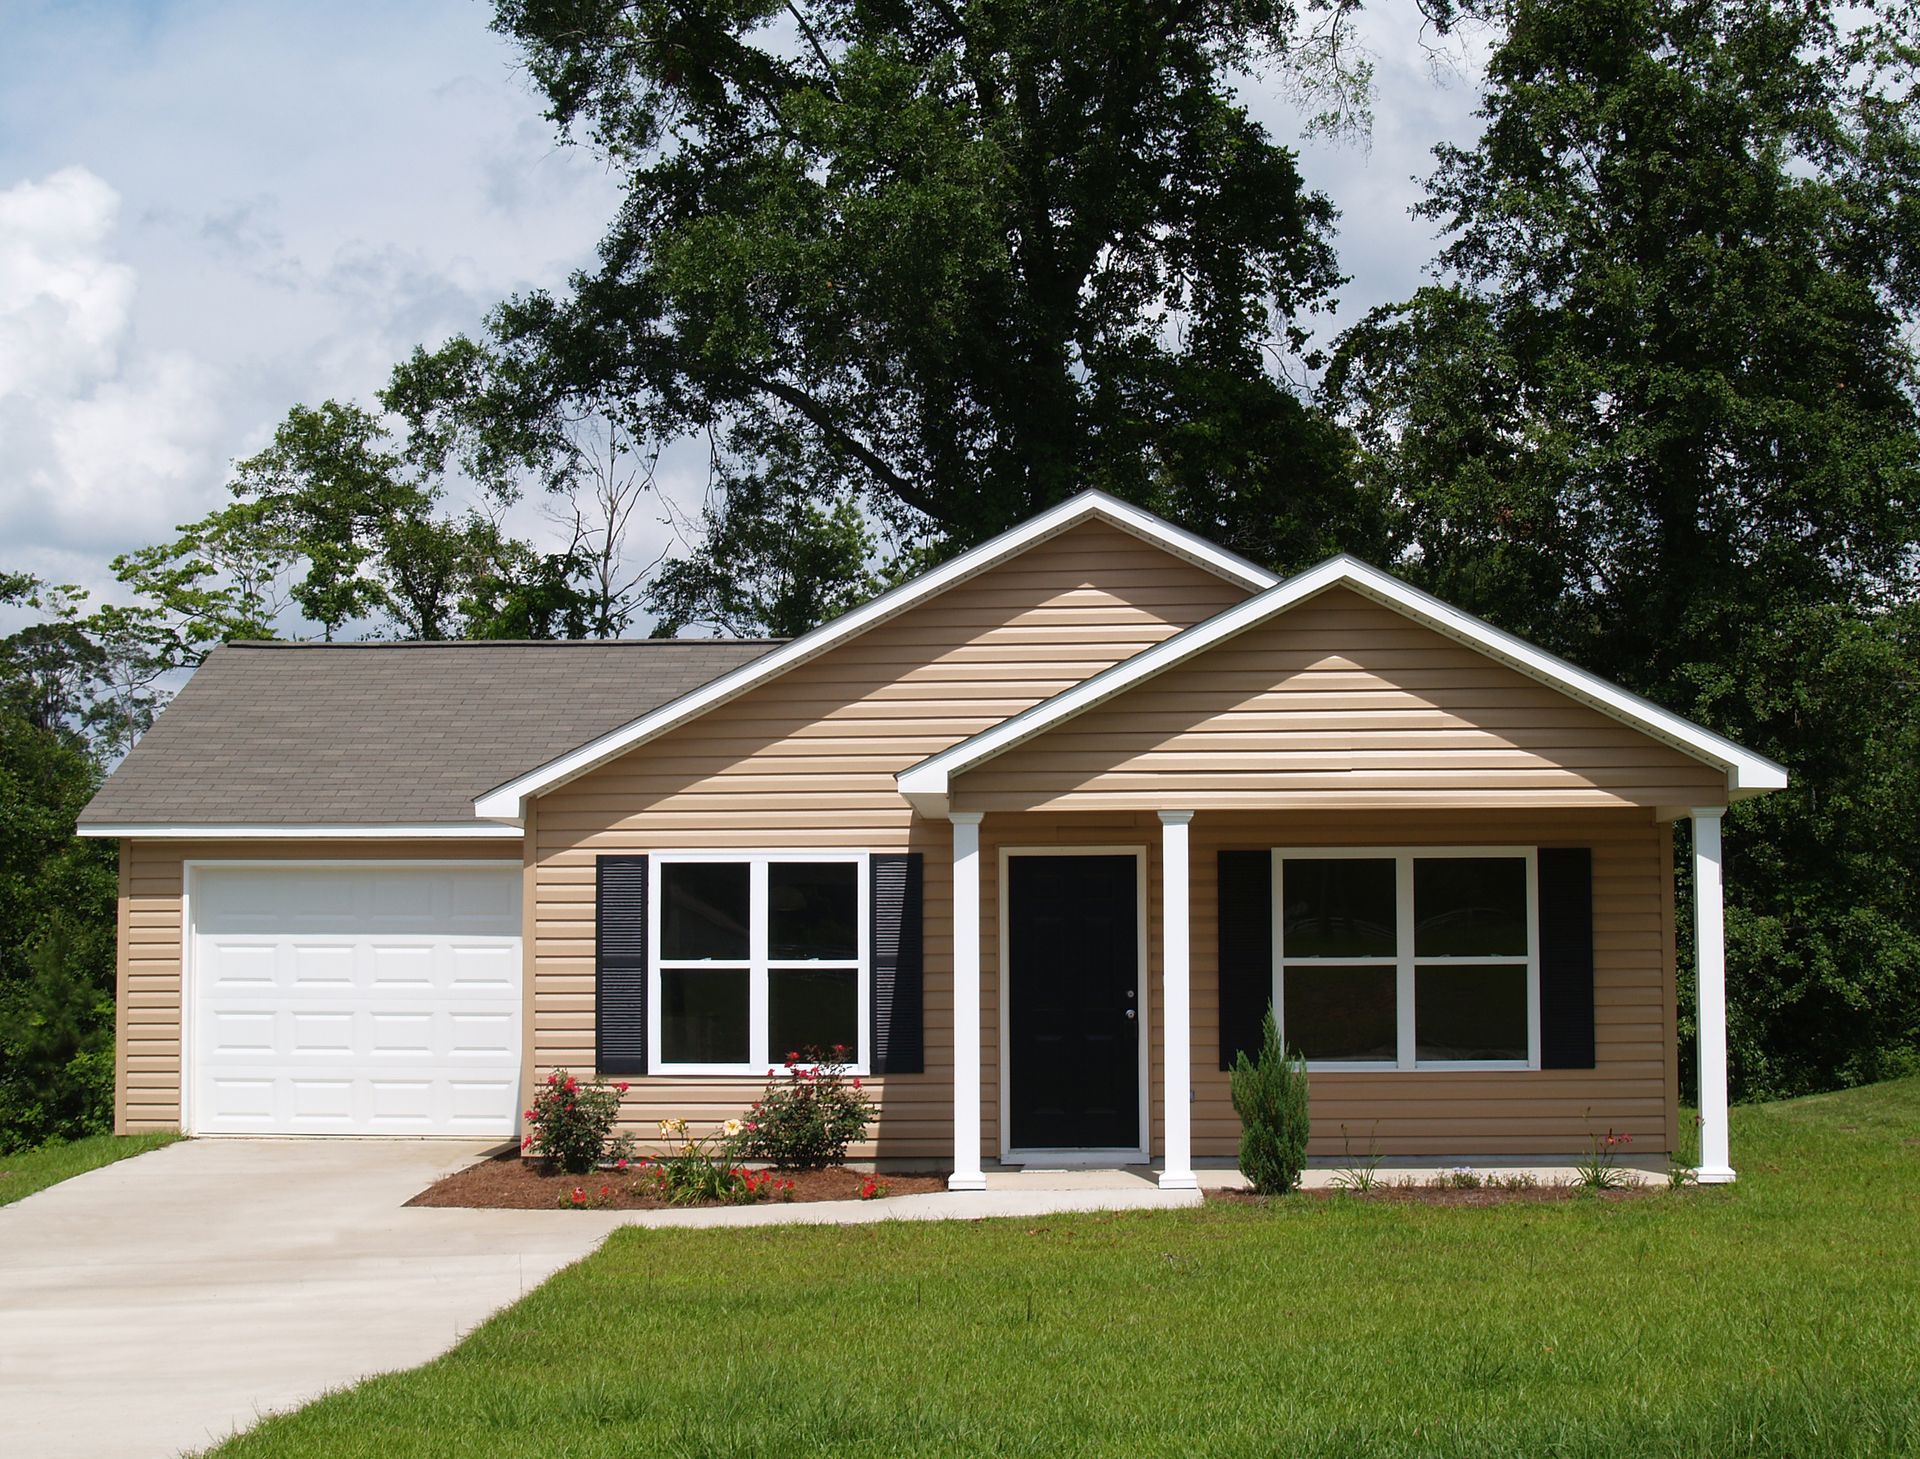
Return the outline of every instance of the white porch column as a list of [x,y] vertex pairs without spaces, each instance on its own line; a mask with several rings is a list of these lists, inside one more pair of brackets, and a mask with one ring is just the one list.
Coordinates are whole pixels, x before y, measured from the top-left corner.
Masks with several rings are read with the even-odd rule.
[[1729,1161],[1725,962],[1723,913],[1721,807],[1691,809],[1694,864],[1699,1102],[1701,1119],[1698,1179],[1702,1184],[1730,1183],[1736,1178]]
[[1161,811],[1162,837],[1163,1000],[1162,1012],[1164,1081],[1164,1158],[1158,1184],[1163,1189],[1196,1189],[1191,1154],[1189,832],[1193,811]]
[[980,812],[949,812],[953,841],[952,887],[953,927],[954,1169],[948,1184],[952,1191],[978,1191],[986,1189],[981,1163],[981,1011],[979,841]]

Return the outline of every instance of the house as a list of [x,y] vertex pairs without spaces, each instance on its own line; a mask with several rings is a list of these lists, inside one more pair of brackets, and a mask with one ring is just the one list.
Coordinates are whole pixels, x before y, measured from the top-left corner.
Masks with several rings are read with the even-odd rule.
[[620,1076],[631,1122],[736,1115],[790,1050],[843,1042],[877,1105],[868,1158],[952,1165],[954,1188],[979,1188],[985,1162],[1156,1162],[1166,1187],[1192,1186],[1194,1161],[1231,1159],[1238,1140],[1225,1069],[1271,1002],[1313,1074],[1314,1155],[1566,1156],[1611,1127],[1656,1152],[1675,1144],[1678,1098],[1672,822],[1693,822],[1704,1180],[1729,1180],[1720,865],[1723,808],[1786,783],[1779,766],[1347,557],[1284,580],[1130,505],[1087,492],[792,642],[237,644],[217,649],[86,810],[81,833],[120,840],[118,1129],[223,1134],[513,1135],[530,1085],[557,1067]]

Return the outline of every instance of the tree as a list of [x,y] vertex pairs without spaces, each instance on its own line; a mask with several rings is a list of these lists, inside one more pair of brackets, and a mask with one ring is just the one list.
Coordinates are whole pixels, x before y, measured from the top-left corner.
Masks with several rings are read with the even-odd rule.
[[1789,764],[1790,791],[1731,812],[1729,914],[1737,1083],[1749,1095],[1814,1087],[1892,1067],[1920,1026],[1920,889],[1912,829],[1914,643],[1910,615],[1920,563],[1920,428],[1909,326],[1920,297],[1920,147],[1911,82],[1912,17],[1802,0],[1520,0],[1492,60],[1478,146],[1442,149],[1422,212],[1447,230],[1436,285],[1367,320],[1343,341],[1328,379],[1328,396],[1359,436],[1363,473],[1396,506],[1401,559],[1436,591]]
[[846,496],[825,507],[789,495],[753,496],[736,484],[729,511],[708,513],[704,553],[665,562],[646,596],[656,619],[655,636],[671,636],[694,624],[734,636],[794,637],[868,599],[879,589],[878,579],[868,565],[877,545],[856,505]]
[[883,538],[963,548],[1088,485],[1156,506],[1255,555],[1288,565],[1378,539],[1377,513],[1350,489],[1342,438],[1288,380],[1306,345],[1304,322],[1336,286],[1331,209],[1232,93],[1236,75],[1288,59],[1296,14],[1275,0],[1236,0],[1180,11],[1138,0],[1081,0],[1061,5],[813,2],[640,8],[598,0],[502,0],[495,27],[518,43],[564,137],[587,139],[623,174],[628,194],[601,247],[602,266],[575,278],[567,295],[517,297],[495,312],[485,344],[463,339],[409,362],[395,388],[419,418],[450,401],[477,401],[499,462],[591,406],[610,410],[639,439],[707,434],[719,458],[707,576],[756,529],[743,519],[782,499],[855,504]]
[[1244,1049],[1238,1052],[1229,1075],[1231,1102],[1242,1123],[1238,1165],[1256,1194],[1281,1196],[1297,1188],[1306,1163],[1310,1124],[1310,1088],[1304,1057],[1283,1047],[1272,1007],[1268,1007],[1263,1017],[1260,1050],[1252,1060]]
[[0,640],[0,1151],[101,1127],[101,1088],[111,1102],[111,1040],[117,870],[112,846],[73,837],[74,819],[101,782],[101,765],[87,736],[104,725],[115,738],[122,732],[94,704],[110,654],[90,641],[78,609],[84,597],[69,590],[51,590],[30,575],[0,573],[0,598],[38,618]]

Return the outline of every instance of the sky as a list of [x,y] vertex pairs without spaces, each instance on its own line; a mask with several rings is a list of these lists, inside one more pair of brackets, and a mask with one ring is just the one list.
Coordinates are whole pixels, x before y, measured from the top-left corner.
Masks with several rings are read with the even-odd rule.
[[[0,0],[0,565],[114,597],[109,560],[223,504],[229,464],[262,448],[290,404],[334,397],[369,402],[398,358],[478,325],[488,308],[514,291],[559,285],[591,256],[619,193],[587,149],[558,146],[510,46],[491,33],[482,0],[307,4],[221,0]],[[1301,118],[1277,87],[1254,83],[1242,95],[1281,140],[1301,146],[1303,175],[1340,207],[1340,263],[1351,277],[1332,328],[1415,289],[1435,248],[1431,227],[1408,216],[1435,142],[1473,138],[1474,83],[1468,56],[1436,66],[1411,4],[1395,0],[1366,13],[1363,36],[1376,64],[1375,122],[1368,140],[1301,141]],[[698,490],[694,462],[662,472],[666,488],[686,500]],[[633,550],[652,550],[669,529],[650,519]],[[514,525],[533,536],[549,529],[531,509]]]

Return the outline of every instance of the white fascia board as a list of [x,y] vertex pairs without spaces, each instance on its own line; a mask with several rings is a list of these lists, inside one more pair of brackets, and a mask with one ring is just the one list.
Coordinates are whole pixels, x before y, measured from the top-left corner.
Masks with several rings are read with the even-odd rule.
[[1270,589],[1278,580],[1274,574],[1146,511],[1096,490],[1087,490],[714,681],[482,795],[474,803],[477,818],[519,821],[526,798],[558,787],[642,743],[679,726],[933,596],[1083,522],[1098,518],[1256,593]]
[[1738,797],[1784,788],[1788,773],[1778,764],[1655,705],[1354,558],[1343,555],[1326,561],[1153,647],[895,776],[897,785],[908,798],[947,796],[954,776],[1332,587],[1347,587],[1579,701],[1727,772],[1731,795]]
[[523,831],[519,826],[498,824],[436,823],[419,825],[293,824],[215,824],[105,823],[80,825],[75,833],[80,837],[124,839],[212,839],[255,840],[296,839],[344,840],[429,840],[522,839]]

